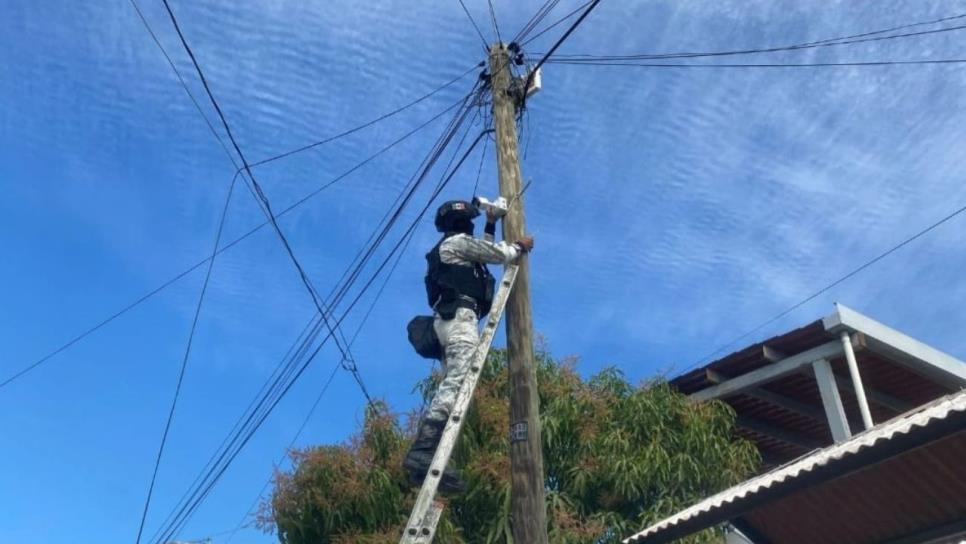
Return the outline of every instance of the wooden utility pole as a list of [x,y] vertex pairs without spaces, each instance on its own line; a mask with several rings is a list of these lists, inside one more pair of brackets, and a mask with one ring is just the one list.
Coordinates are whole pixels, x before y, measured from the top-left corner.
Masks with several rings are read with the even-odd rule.
[[[513,541],[520,544],[548,544],[543,458],[536,371],[534,358],[528,260],[525,254],[519,261],[519,270],[506,307],[507,345],[509,364],[510,410],[511,505]],[[523,90],[512,92],[511,57],[505,45],[498,43],[491,46],[489,57],[499,179],[500,194],[512,203],[503,221],[503,239],[511,243],[525,236],[521,175],[515,117],[517,104]]]

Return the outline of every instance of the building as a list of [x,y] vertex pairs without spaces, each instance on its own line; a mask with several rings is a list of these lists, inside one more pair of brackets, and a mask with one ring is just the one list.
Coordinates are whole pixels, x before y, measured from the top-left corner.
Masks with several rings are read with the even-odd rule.
[[749,480],[706,499],[625,539],[626,543],[653,544],[667,542],[727,522],[754,544],[841,543],[911,544],[966,541],[966,363],[915,340],[840,304],[832,315],[744,349],[678,377],[670,382],[696,401],[720,399],[735,408],[738,434],[756,443],[764,459],[761,472]]

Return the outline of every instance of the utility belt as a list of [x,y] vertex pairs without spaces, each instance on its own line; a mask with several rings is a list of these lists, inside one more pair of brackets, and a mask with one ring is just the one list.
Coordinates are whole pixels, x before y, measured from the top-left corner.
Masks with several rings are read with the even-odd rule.
[[444,301],[441,297],[432,308],[443,320],[451,320],[455,318],[456,311],[460,308],[464,308],[472,310],[478,319],[480,318],[480,306],[476,299],[465,295],[457,295],[454,299]]

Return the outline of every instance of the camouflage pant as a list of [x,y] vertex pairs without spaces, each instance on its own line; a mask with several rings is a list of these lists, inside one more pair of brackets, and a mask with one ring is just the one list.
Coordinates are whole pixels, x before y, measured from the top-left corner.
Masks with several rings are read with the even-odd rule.
[[430,421],[445,421],[453,409],[458,392],[469,369],[479,341],[478,318],[472,310],[459,307],[453,320],[445,320],[437,316],[433,325],[444,351],[443,366],[446,374],[433,399],[426,417]]

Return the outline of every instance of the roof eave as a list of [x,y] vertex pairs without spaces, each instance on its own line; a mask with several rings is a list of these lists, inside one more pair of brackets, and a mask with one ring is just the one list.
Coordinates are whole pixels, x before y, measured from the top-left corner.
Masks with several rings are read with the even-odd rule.
[[865,347],[872,351],[904,365],[914,371],[943,383],[950,383],[960,387],[966,386],[966,363],[954,357],[910,337],[840,303],[836,303],[836,311],[822,320],[824,328],[831,333],[837,333],[843,330],[860,333],[864,336]]

